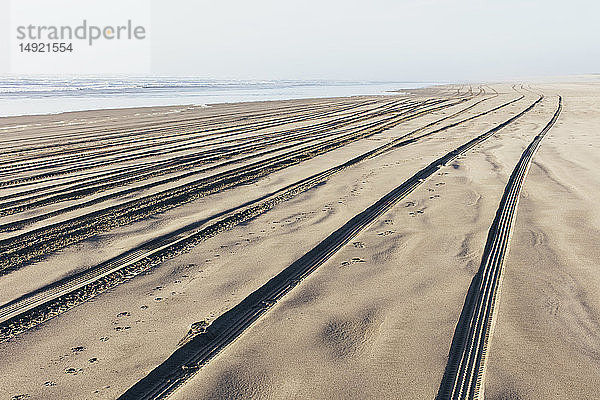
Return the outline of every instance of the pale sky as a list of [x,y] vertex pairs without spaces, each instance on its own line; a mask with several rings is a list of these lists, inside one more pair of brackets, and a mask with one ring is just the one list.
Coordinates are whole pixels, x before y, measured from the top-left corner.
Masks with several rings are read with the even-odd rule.
[[345,0],[308,0],[296,1],[274,0],[241,1],[231,0],[191,1],[181,0],[157,1],[152,2],[153,56],[153,73],[170,75],[177,74],[224,78],[295,79],[323,78],[381,80],[474,80],[532,76],[600,72],[600,2],[593,0],[459,0],[453,1],[431,0],[373,0],[367,1]]
[[[488,80],[600,72],[600,2],[592,0],[471,0],[453,1],[431,0],[297,0],[120,0],[37,0],[19,19],[29,23],[37,9],[37,24],[77,23],[84,17],[99,25],[117,23],[130,18],[149,24],[147,44],[150,51],[138,45],[139,56],[129,50],[126,42],[95,43],[93,50],[80,47],[69,58],[56,54],[45,58],[27,54],[18,61],[55,74],[80,63],[109,68],[115,73],[138,62],[147,66],[146,73],[163,76],[182,76],[223,79],[315,79],[428,81]],[[0,0],[0,34],[10,35],[6,10],[7,0]],[[0,53],[10,45],[12,61],[19,57],[12,27],[9,40],[0,40]],[[99,50],[116,51],[119,44],[122,48],[118,56],[101,56]],[[22,9],[29,0],[11,0]],[[0,61],[0,71],[9,64],[4,56]],[[40,3],[55,11],[41,10]],[[144,52],[152,54],[145,62]]]

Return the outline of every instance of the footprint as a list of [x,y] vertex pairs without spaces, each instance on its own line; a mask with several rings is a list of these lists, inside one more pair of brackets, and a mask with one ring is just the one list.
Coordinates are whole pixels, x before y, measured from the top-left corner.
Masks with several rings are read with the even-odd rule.
[[430,196],[430,199],[438,198],[441,196],[437,194],[435,195]]
[[354,242],[352,243],[355,248],[363,248],[365,247],[364,243],[360,242]]
[[80,368],[78,369],[71,367],[64,369],[64,372],[67,374],[77,375],[78,373],[84,371]]
[[416,203],[412,201],[408,201],[405,205],[405,207],[412,207],[416,205]]
[[90,358],[89,361],[88,359],[89,363],[94,363],[98,361],[98,358],[94,357]]
[[52,381],[46,381],[45,383],[44,381],[44,386],[51,387],[57,386],[56,385],[56,383]]
[[120,327],[122,326],[118,326],[114,328],[115,331],[119,331],[128,330],[132,328],[130,326],[126,326]]
[[73,353],[77,353],[82,352],[87,349],[83,346],[79,346],[71,348],[71,350]]
[[130,316],[130,313],[126,311],[122,312],[121,312],[117,314],[117,317],[126,317]]
[[382,236],[386,236],[392,234],[396,233],[394,232],[396,231],[388,230],[383,232],[378,233],[378,235]]
[[445,182],[439,182],[434,185],[438,186],[445,185]]
[[11,400],[23,400],[31,398],[32,397],[28,394],[20,394],[11,397]]
[[109,337],[107,336],[103,336],[105,337],[101,337],[100,340],[100,341],[105,342],[109,340]]
[[389,220],[384,220],[384,223],[388,225],[392,225],[394,222],[395,221],[391,220],[387,219]]

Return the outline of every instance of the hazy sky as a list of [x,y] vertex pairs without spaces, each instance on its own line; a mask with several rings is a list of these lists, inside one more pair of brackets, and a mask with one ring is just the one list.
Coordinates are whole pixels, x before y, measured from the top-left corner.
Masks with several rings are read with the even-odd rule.
[[[318,79],[422,81],[490,80],[506,78],[600,72],[600,0],[459,0],[453,1],[431,0],[296,0],[121,0],[55,0],[51,1],[11,0],[21,8],[30,1],[21,19],[41,24],[56,23],[67,20],[74,24],[85,18],[97,24],[121,23],[119,19],[151,20],[148,33],[151,56],[148,71],[155,75],[245,79]],[[121,42],[121,55],[109,57],[101,56],[100,49],[112,51],[118,47],[115,41],[95,44],[93,49],[78,48],[79,62],[121,69],[143,59],[126,49],[127,43]],[[55,73],[78,62],[74,52],[70,58],[60,55],[23,55],[25,63]],[[0,12],[0,32],[9,36],[7,12]],[[17,45],[11,32],[12,61],[16,60]],[[0,40],[0,53],[7,54],[8,41]],[[0,0],[0,11],[7,10],[7,0]],[[6,59],[0,59],[0,71],[9,65]]]
[[158,74],[183,74],[222,78],[298,79],[319,78],[386,80],[437,80],[488,79],[521,76],[600,72],[600,2],[593,0],[519,0],[454,0],[376,0],[364,1],[348,0],[256,1],[212,0],[208,1],[159,0],[152,2],[153,71]]

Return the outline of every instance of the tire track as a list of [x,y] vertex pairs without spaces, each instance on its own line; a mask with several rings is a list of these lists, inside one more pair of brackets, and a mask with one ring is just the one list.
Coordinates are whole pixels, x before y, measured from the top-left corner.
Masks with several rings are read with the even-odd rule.
[[[216,126],[224,128],[232,128],[240,125],[241,121],[247,122],[259,119],[267,120],[261,122],[274,122],[270,118],[279,118],[279,121],[284,121],[288,118],[294,118],[308,112],[318,113],[337,107],[337,110],[331,110],[335,113],[376,103],[378,100],[366,100],[362,102],[335,102],[318,105],[289,106],[284,109],[274,109],[258,114],[249,111],[237,113],[242,115],[236,118],[232,117],[228,114],[190,118],[183,120],[173,120],[171,116],[167,121],[142,122],[132,125],[121,125],[111,128],[102,127],[94,129],[87,127],[84,133],[81,132],[81,126],[61,127],[61,134],[25,139],[21,138],[0,141],[5,149],[0,154],[8,155],[18,153],[42,151],[81,144],[87,144],[112,140],[120,140],[133,136],[145,135],[149,137],[162,136],[166,132],[176,132],[182,129],[204,129]],[[34,145],[24,146],[23,141],[41,142],[39,146]],[[65,131],[75,131],[73,135],[65,134]],[[72,141],[56,143],[57,139],[64,141],[68,139]],[[15,146],[6,145],[13,142],[17,142]],[[57,127],[50,127],[51,130]]]
[[[367,128],[352,132],[339,138],[330,140],[252,163],[224,172],[154,194],[128,201],[61,222],[46,226],[18,235],[0,241],[0,274],[17,269],[34,259],[82,240],[95,234],[148,217],[150,215],[165,211],[209,194],[246,183],[263,177],[273,172],[301,162],[358,140],[366,138],[404,122],[446,107],[442,105],[399,117],[392,117],[383,122],[372,123]],[[11,226],[17,227],[21,220]]]
[[526,149],[515,167],[507,184],[494,220],[490,228],[479,271],[473,279],[453,338],[446,369],[438,394],[437,399],[484,399],[484,379],[488,348],[496,318],[497,310],[496,305],[498,288],[501,283],[504,261],[508,253],[512,226],[514,222],[521,190],[532,160],[543,138],[557,120],[562,110],[562,99],[559,95],[557,108],[552,118]]
[[[10,168],[22,168],[32,164],[39,164],[39,159],[52,158],[43,165],[51,165],[50,162],[68,159],[70,157],[74,159],[91,158],[99,155],[93,153],[110,154],[117,154],[125,150],[129,151],[147,147],[146,142],[156,143],[157,138],[161,141],[153,147],[183,142],[196,138],[206,140],[213,138],[217,139],[232,136],[289,123],[295,123],[308,120],[324,118],[333,115],[344,113],[364,106],[360,102],[352,105],[308,115],[301,113],[297,117],[293,114],[285,118],[273,120],[265,120],[249,125],[239,124],[229,127],[225,127],[216,123],[216,128],[210,129],[201,126],[195,130],[177,134],[167,135],[170,130],[178,131],[178,129],[168,129],[158,130],[156,135],[139,137],[143,132],[138,132],[135,139],[121,140],[107,144],[97,144],[92,147],[69,150],[63,147],[70,144],[60,145],[60,149],[54,153],[50,154],[42,151],[46,149],[36,149],[36,154],[27,156],[20,162],[8,161],[0,165],[9,165],[1,170],[10,172]],[[122,147],[127,144],[134,144],[128,148],[107,150],[114,147]],[[389,101],[380,106],[373,109],[380,108],[387,104],[402,103],[397,101]],[[371,111],[365,110],[360,113]]]
[[[211,163],[212,165],[198,170],[189,172],[138,187],[129,189],[103,197],[103,199],[114,198],[136,191],[150,188],[159,185],[169,183],[229,165],[300,146],[313,142],[342,135],[350,130],[331,131],[340,126],[328,125],[323,128],[307,131],[299,130],[300,134],[294,134],[283,132],[279,138],[269,141],[252,139],[251,143],[245,147],[239,145],[223,147],[216,151],[212,150],[185,157],[188,161],[181,163],[182,157],[177,157],[175,161],[169,160],[167,169],[156,170],[162,163],[155,163],[149,168],[150,172],[145,174],[143,170],[128,171],[123,174],[110,176],[101,180],[99,185],[93,186],[97,181],[87,178],[84,183],[50,193],[39,193],[39,189],[31,190],[32,195],[22,199],[9,201],[0,203],[0,216],[5,216],[50,204],[54,204],[63,201],[76,199],[115,187],[184,169],[188,163],[197,163],[200,159],[200,165]],[[396,114],[396,117],[406,115],[419,109],[419,104]],[[219,161],[228,159],[236,155],[242,155],[247,153],[251,155],[227,162],[218,164],[212,164]],[[373,127],[373,122],[351,128],[355,130]],[[255,152],[276,144],[283,144],[283,146],[277,147],[258,153]],[[0,230],[12,229],[0,224]],[[68,208],[57,212],[61,213],[72,209]],[[39,216],[35,221],[47,218]],[[81,208],[82,204],[78,204],[76,208]],[[367,121],[371,116],[364,116]],[[118,178],[124,178],[119,182]],[[287,141],[292,144],[286,145]]]
[[[28,196],[17,200],[9,200],[0,204],[0,215],[9,215],[15,212],[24,211],[20,209],[12,210],[15,205],[51,195],[57,195],[71,190],[85,188],[89,191],[90,185],[109,182],[108,187],[115,187],[114,181],[119,179],[134,178],[126,182],[137,181],[178,171],[188,169],[195,166],[230,158],[235,155],[248,153],[279,144],[284,143],[310,139],[315,140],[334,135],[333,129],[337,129],[347,125],[383,115],[387,112],[394,112],[411,109],[407,107],[393,108],[397,103],[393,103],[382,110],[369,110],[368,114],[363,114],[351,120],[347,118],[339,120],[334,120],[305,127],[235,139],[206,145],[194,146],[194,148],[198,148],[213,146],[213,148],[188,155],[172,157],[166,160],[148,163],[144,162],[141,167],[131,166],[124,172],[119,174],[112,173],[102,174],[103,179],[94,179],[86,178],[75,181],[72,180],[65,184],[70,184],[67,188],[57,189],[49,193],[40,193],[40,189],[34,189],[1,198],[10,198]],[[73,165],[67,165],[64,169],[70,172],[74,170]],[[116,162],[121,163],[129,159],[119,158]],[[83,182],[77,185],[73,182]],[[168,149],[166,153],[172,153]],[[53,186],[65,186],[60,184]],[[70,198],[81,198],[79,196]],[[190,151],[188,147],[185,151]]]
[[[454,127],[457,123],[447,125],[415,138],[405,139],[419,132],[465,112],[488,99],[486,98],[452,114],[439,119],[414,130],[388,143],[354,158],[344,163],[285,187],[275,192],[225,212],[187,226],[143,244],[137,248],[91,268],[43,287],[20,297],[0,307],[0,342],[9,338],[65,311],[144,271],[159,262],[176,255],[221,232],[264,213],[276,205],[323,183],[333,175],[359,163],[399,147],[413,143],[420,139]],[[487,114],[520,100],[522,97],[460,121],[462,123]]]
[[[52,177],[60,176],[88,170],[113,164],[122,163],[126,161],[139,160],[150,157],[154,157],[161,155],[174,153],[173,149],[159,149],[151,150],[136,154],[124,155],[103,160],[92,161],[81,165],[73,164],[65,166],[62,163],[59,170],[53,170],[23,177],[12,178],[6,181],[0,182],[0,186],[10,186],[26,182],[33,182]],[[367,120],[371,117],[377,117],[382,115],[379,109],[386,107],[394,107],[394,102],[383,105],[370,110],[367,110],[348,117],[336,119],[312,125],[275,132],[267,135],[272,136],[286,136],[286,134],[294,134],[298,135],[302,132],[308,133],[312,131],[319,132],[326,132],[327,128],[331,129]],[[186,161],[197,161],[203,158],[193,153],[172,157],[166,160],[155,160],[143,162],[144,164],[157,166],[174,165],[173,163]],[[217,138],[221,139],[246,133],[253,133],[254,129],[245,129],[234,129],[230,131],[234,133],[228,133]],[[259,138],[253,136],[240,138],[245,143],[260,142]],[[188,152],[199,146],[190,146],[176,150],[179,152]],[[402,106],[399,110],[409,109],[409,106]],[[411,107],[417,107],[426,103],[414,104]],[[201,147],[205,146],[202,142],[203,139],[199,139]],[[138,167],[133,164],[132,168]],[[237,146],[229,146],[234,148]]]
[[241,302],[219,317],[201,333],[179,348],[165,361],[118,398],[121,400],[134,399],[138,400],[166,398],[191,378],[205,365],[228,345],[240,336],[249,327],[305,278],[323,264],[340,249],[380,216],[391,208],[442,167],[482,142],[529,111],[541,101],[541,97],[524,110],[502,123],[453,150],[422,169],[406,181],[381,198],[371,206],[350,220],[307,253],[248,296]]
[[[145,149],[155,147],[163,147],[167,148],[170,152],[177,149],[177,146],[166,147],[169,143],[165,143],[161,142],[154,145],[138,146],[122,149],[116,149],[95,154],[86,153],[73,155],[69,151],[60,156],[45,162],[36,161],[36,157],[28,157],[26,162],[16,163],[12,160],[5,163],[7,165],[0,169],[1,175],[9,175],[14,173],[34,171],[44,169],[63,166],[65,162],[68,162],[70,157],[75,161],[79,162],[121,154],[135,150]],[[183,147],[187,142],[191,141],[190,136],[204,134],[204,136],[196,139],[201,141],[213,138],[218,139],[278,126],[286,124],[322,118],[339,113],[348,111],[361,106],[361,104],[349,106],[345,108],[316,114],[302,115],[298,117],[286,118],[272,122],[273,121],[262,122],[248,126],[237,126],[232,128],[224,129],[220,127],[215,128],[216,133],[206,134],[211,131],[201,130],[182,134],[183,138],[174,140],[173,143],[177,143],[184,142],[179,147]],[[154,151],[146,151],[137,157],[144,156],[165,154],[156,150]],[[91,163],[89,168],[104,165],[105,163],[98,162],[96,163]],[[137,158],[125,158],[122,156],[117,159],[121,161]],[[375,108],[373,110],[383,107],[388,104],[392,104],[395,102],[391,102]],[[365,113],[372,110],[367,110],[359,113]],[[97,149],[102,150],[102,145]],[[155,141],[156,138],[149,139]],[[6,185],[6,181],[2,183]]]

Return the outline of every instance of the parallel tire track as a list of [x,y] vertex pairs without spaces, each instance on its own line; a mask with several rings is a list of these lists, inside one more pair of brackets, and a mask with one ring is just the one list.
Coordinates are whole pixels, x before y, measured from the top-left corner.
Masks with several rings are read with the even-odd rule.
[[0,241],[0,274],[19,268],[31,260],[80,241],[99,232],[108,230],[184,204],[208,194],[261,178],[275,171],[283,169],[355,141],[369,137],[406,121],[446,107],[442,105],[384,121],[379,121],[359,130],[338,138],[253,163],[157,193],[109,207],[61,222],[40,228]]
[[533,140],[522,154],[509,179],[494,220],[489,231],[479,271],[474,278],[468,293],[451,346],[447,367],[438,394],[437,399],[475,399],[484,399],[484,387],[483,383],[489,343],[497,313],[496,305],[498,288],[501,281],[504,261],[508,252],[512,226],[515,219],[521,189],[534,156],[543,138],[557,120],[562,110],[562,98],[559,96],[557,109],[552,118],[540,133]]
[[[337,166],[299,181],[268,195],[205,220],[193,223],[176,231],[145,243],[139,247],[75,275],[65,278],[22,296],[0,307],[0,342],[55,316],[119,283],[126,277],[134,276],[153,265],[155,261],[173,257],[182,251],[221,232],[266,212],[274,206],[322,183],[335,174],[363,161],[377,156],[401,146],[413,143],[420,139],[446,130],[473,119],[487,114],[521,99],[516,99],[473,116],[437,129],[415,138],[404,140],[415,134],[439,123],[463,113],[489,99],[485,98],[463,109],[418,128],[386,144],[358,156]],[[81,293],[74,296],[77,291]]]
[[[268,147],[273,151],[279,150],[273,146],[291,143],[297,146],[305,142],[312,141],[336,135],[335,130],[347,125],[378,117],[387,113],[392,113],[414,109],[417,105],[410,107],[393,108],[397,104],[392,104],[389,108],[379,111],[372,110],[368,113],[356,117],[334,120],[311,126],[283,131],[251,136],[230,141],[220,141],[216,147],[214,143],[204,146],[193,146],[199,150],[192,154],[168,158],[167,160],[151,163],[142,168],[131,167],[120,173],[110,173],[100,179],[83,178],[79,184],[71,184],[67,187],[62,189],[56,189],[50,192],[35,189],[28,192],[24,198],[23,193],[16,194],[21,199],[0,202],[0,216],[9,215],[45,205],[68,200],[76,199],[115,187],[121,186],[134,182],[184,170],[188,170],[202,165],[232,158],[237,155],[244,154],[249,154]],[[65,169],[70,170],[77,168],[72,165],[67,164]],[[204,147],[212,147],[211,149],[199,151]],[[120,163],[125,159],[120,159],[116,161]]]
[[[135,172],[147,172],[158,167],[171,166],[196,160],[195,155],[182,155],[173,157],[163,160],[142,161],[124,168],[117,169],[120,173],[124,170],[130,174],[135,174]],[[38,175],[19,178],[14,177],[9,180],[0,182],[0,187],[8,186],[13,187],[26,186],[38,183],[42,180],[57,179],[61,179],[60,176],[64,174],[59,171],[47,171]],[[254,129],[247,130],[247,126],[241,125],[235,129],[231,129],[227,132],[223,131],[216,134],[206,134],[203,140],[209,140],[224,139],[238,136],[244,133],[254,132]],[[44,187],[42,191],[52,188],[71,185],[78,182],[88,182],[89,176],[85,178],[77,179],[70,179],[66,182]],[[86,175],[93,175],[93,179],[103,177],[114,178],[115,170],[111,171],[86,172]],[[31,194],[39,192],[35,189],[24,191],[13,194],[0,197],[1,200],[4,200]],[[311,129],[316,126],[312,124],[293,129],[287,129],[276,133],[284,134]],[[79,170],[75,170],[73,165],[69,165],[67,169],[68,174],[75,172],[83,172]],[[373,111],[384,106],[395,103],[387,101],[384,105],[372,108],[367,111]],[[117,162],[121,163],[125,160],[121,157]],[[335,120],[327,120],[330,122]]]
[[[101,182],[120,177],[129,177],[144,173],[157,173],[162,168],[165,174],[216,160],[231,157],[226,150],[236,149],[233,154],[246,153],[268,146],[264,139],[271,138],[272,144],[277,144],[276,139],[292,142],[295,137],[297,141],[304,136],[321,134],[323,136],[335,129],[381,116],[387,112],[405,111],[421,106],[435,104],[435,102],[426,102],[407,104],[400,102],[386,103],[380,106],[348,116],[332,119],[311,125],[264,134],[265,136],[255,135],[243,137],[241,139],[217,142],[208,146],[219,145],[210,151],[188,153],[197,148],[208,147],[199,140],[199,144],[182,150],[189,154],[172,155],[177,152],[163,149],[159,153],[150,151],[140,154],[123,155],[117,159],[102,160],[95,164],[86,166],[72,164],[62,165],[62,170],[46,171],[36,175],[12,178],[8,181],[0,182],[0,187],[4,185],[12,186],[25,184],[27,182],[35,183],[43,179],[54,178],[62,175],[91,170],[97,167],[108,166],[136,160],[145,160],[131,166],[123,173],[116,175],[112,173],[99,172],[96,177],[105,177]],[[224,139],[244,133],[253,133],[253,129],[247,130],[235,129],[231,132],[219,137],[219,139]],[[76,179],[54,186],[62,186],[77,182],[85,182],[89,179]],[[168,154],[172,156],[163,160],[147,159],[154,156]],[[246,148],[242,149],[240,144],[244,144]],[[393,109],[396,105],[401,108]],[[35,193],[35,189],[28,192]],[[256,144],[252,148],[252,143]]]
[[[261,114],[248,113],[236,118],[232,118],[227,114],[209,117],[197,117],[184,120],[172,120],[150,123],[142,122],[132,128],[126,125],[115,127],[111,129],[103,128],[97,129],[87,128],[81,134],[81,126],[71,127],[79,133],[71,136],[65,133],[66,128],[62,127],[60,135],[32,138],[27,140],[40,143],[36,145],[25,145],[21,142],[25,139],[0,140],[4,150],[0,150],[0,155],[21,154],[42,151],[45,156],[52,153],[63,154],[66,149],[79,145],[76,150],[89,149],[91,144],[115,141],[119,143],[125,142],[128,137],[140,138],[138,137],[152,138],[158,135],[163,139],[165,133],[177,132],[166,137],[173,137],[187,135],[195,131],[187,131],[181,132],[182,129],[197,129],[219,130],[250,125],[240,124],[241,121],[246,122],[261,118],[261,122],[287,121],[310,111],[315,119],[319,112],[327,111],[335,113],[376,103],[378,100],[368,100],[361,102],[337,102],[313,106],[303,106],[289,107],[286,111],[278,112],[277,109]],[[7,145],[12,142],[16,142],[14,146]],[[219,129],[210,129],[215,126]]]
[[[51,157],[47,157],[42,154],[39,158],[50,158],[46,160],[41,160],[36,157],[28,157],[19,163],[11,161],[6,162],[7,166],[0,166],[0,173],[5,176],[17,172],[23,172],[60,167],[69,162],[81,162],[97,159],[105,159],[112,156],[113,161],[118,154],[120,159],[124,159],[124,154],[144,150],[144,154],[137,154],[136,157],[151,155],[159,155],[164,153],[156,150],[152,151],[147,149],[157,148],[167,150],[171,152],[181,149],[186,149],[186,144],[196,142],[204,143],[209,140],[220,139],[267,128],[278,126],[284,123],[293,123],[315,119],[321,119],[327,116],[347,111],[360,106],[360,104],[336,110],[308,116],[304,115],[294,118],[287,118],[274,122],[267,121],[248,126],[239,125],[229,129],[216,128],[217,133],[209,133],[211,130],[200,130],[178,134],[174,138],[167,140],[168,135],[162,135],[158,138],[148,138],[135,140],[139,143],[127,147],[123,145],[127,142],[122,141],[113,146],[100,145],[93,148],[94,152],[65,151]],[[101,163],[87,163],[92,167],[103,164]],[[384,106],[380,106],[360,113],[364,113]]]
[[311,250],[247,297],[237,305],[219,317],[201,334],[193,338],[173,353],[169,358],[118,398],[124,400],[134,399],[139,400],[166,398],[198,372],[200,368],[237,338],[293,288],[325,262],[343,246],[375,220],[420,185],[440,168],[479,144],[532,109],[543,98],[541,98],[513,117],[443,156],[427,166],[346,223]]
[[[248,126],[243,125],[223,130],[217,129],[213,132],[200,130],[195,132],[187,132],[174,143],[158,143],[148,146],[120,149],[98,153],[67,154],[62,157],[55,157],[47,161],[39,160],[17,164],[12,162],[7,166],[0,168],[0,176],[9,176],[8,180],[0,181],[0,186],[5,186],[43,179],[49,177],[58,176],[77,171],[87,170],[111,164],[117,161],[136,160],[158,155],[165,154],[164,150],[160,152],[160,146],[171,152],[186,150],[185,143],[195,140],[200,142],[214,138],[228,137],[287,124],[321,118],[346,110],[337,110],[330,112],[287,119],[281,122],[265,122]],[[25,177],[13,177],[15,173],[32,172],[45,169],[48,171]],[[63,168],[64,164],[71,162],[69,168]],[[159,150],[147,150],[154,147],[158,148]],[[195,134],[205,133],[201,137]],[[72,163],[79,161],[79,165]],[[166,148],[169,144],[171,148]]]

